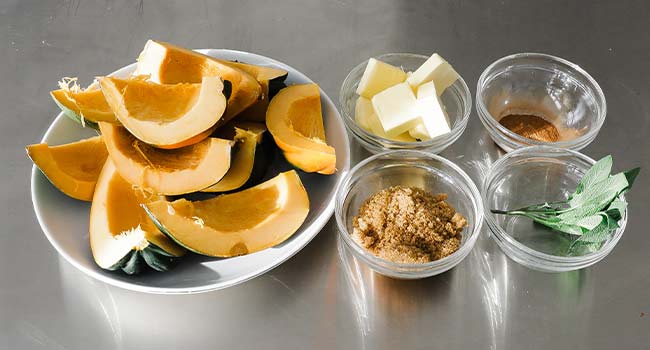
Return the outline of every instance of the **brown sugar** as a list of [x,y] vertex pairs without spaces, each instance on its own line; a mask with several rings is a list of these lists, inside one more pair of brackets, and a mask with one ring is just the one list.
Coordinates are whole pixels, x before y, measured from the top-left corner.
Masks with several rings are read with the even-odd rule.
[[434,261],[450,255],[459,249],[461,242],[463,229],[467,224],[467,220],[446,202],[447,194],[441,194],[434,195],[416,187],[394,186],[383,190],[375,194],[365,201],[359,210],[359,214],[353,220],[353,238],[359,242],[363,247],[378,257],[400,263],[424,263]]

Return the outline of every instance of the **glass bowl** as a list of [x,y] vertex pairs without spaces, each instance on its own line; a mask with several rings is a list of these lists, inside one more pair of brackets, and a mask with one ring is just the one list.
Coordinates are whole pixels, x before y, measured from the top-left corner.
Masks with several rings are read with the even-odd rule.
[[[335,215],[340,235],[345,245],[357,259],[368,264],[371,269],[385,276],[403,279],[419,279],[442,273],[459,264],[469,253],[473,247],[480,232],[483,219],[482,203],[478,189],[468,175],[455,164],[444,158],[427,152],[408,150],[400,150],[381,153],[370,157],[356,165],[346,176],[337,194],[335,206]],[[353,220],[364,201],[374,194],[388,187],[397,185],[418,187],[434,193],[448,193],[447,202],[467,219],[468,224],[462,233],[461,247],[455,252],[444,258],[429,263],[417,264],[396,263],[376,257],[355,241],[351,235],[353,228]]]
[[482,194],[485,211],[485,219],[495,241],[506,255],[516,262],[533,269],[548,272],[560,272],[580,269],[596,263],[608,255],[620,239],[624,231],[627,220],[627,211],[619,222],[620,226],[599,249],[583,247],[570,254],[568,250],[575,236],[553,231],[524,217],[492,214],[491,209],[509,210],[539,203],[565,200],[574,190],[583,176],[596,161],[576,151],[548,146],[531,146],[508,153],[493,164],[486,177],[482,189]]
[[[589,74],[577,65],[566,60],[549,55],[536,53],[520,53],[501,58],[487,67],[480,77],[477,85],[476,108],[480,119],[494,141],[503,149],[508,152],[512,150],[532,145],[551,145],[557,147],[579,150],[585,147],[595,139],[606,117],[606,103],[604,95],[599,85]],[[560,131],[560,139],[556,142],[546,142],[534,140],[516,134],[499,123],[499,119],[510,111],[514,113],[524,110],[526,114],[535,114],[554,124]]]
[[[347,76],[342,85],[339,98],[344,122],[347,128],[361,145],[371,153],[378,153],[383,151],[404,149],[409,150],[422,150],[433,153],[439,153],[455,142],[461,136],[467,125],[471,110],[471,94],[464,80],[460,78],[444,91],[440,99],[447,112],[452,132],[426,141],[416,142],[404,142],[396,141],[377,136],[367,131],[358,125],[355,120],[355,105],[359,96],[356,92],[358,84],[365,70],[368,59],[355,67]],[[399,53],[389,53],[375,57],[376,59],[401,68],[406,71],[414,71],[422,65],[429,57],[415,54]]]

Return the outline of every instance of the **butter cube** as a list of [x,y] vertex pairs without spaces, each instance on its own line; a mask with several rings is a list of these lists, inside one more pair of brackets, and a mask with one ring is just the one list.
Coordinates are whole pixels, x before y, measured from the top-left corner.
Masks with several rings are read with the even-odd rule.
[[367,98],[360,96],[357,100],[355,107],[355,120],[358,125],[367,131],[374,133],[373,126],[373,119],[376,120],[379,125],[379,129],[381,129],[381,125],[379,123],[374,111],[371,100]]
[[429,58],[425,62],[405,80],[415,89],[419,86],[428,82],[433,81],[439,97],[443,93],[445,89],[452,85],[459,77],[458,73],[454,70],[452,66],[438,54],[434,54]]
[[384,131],[389,137],[393,137],[403,133],[411,129],[417,125],[420,118],[414,109],[416,105],[416,98],[409,84],[404,82],[393,86],[375,95],[372,99],[374,110],[381,124]]
[[425,126],[421,123],[408,131],[409,136],[410,136],[416,139],[424,141],[431,139]]
[[356,91],[359,95],[367,98],[371,98],[376,94],[394,85],[404,82],[406,79],[406,74],[403,70],[399,68],[375,59],[371,58],[367,65]]
[[395,141],[406,142],[419,142],[408,133],[410,132],[405,132],[401,134],[393,137],[384,137]]
[[374,111],[371,100],[363,97],[359,97],[356,103],[355,110],[355,120],[359,126],[371,133],[378,136],[396,141],[407,142],[417,142],[417,140],[410,136],[408,131],[396,136],[390,137],[385,133],[377,116]]
[[419,117],[420,123],[409,130],[409,134],[413,137],[422,140],[427,140],[449,133],[451,130],[445,110],[439,99],[435,83],[432,81],[422,85],[417,90],[416,113]]

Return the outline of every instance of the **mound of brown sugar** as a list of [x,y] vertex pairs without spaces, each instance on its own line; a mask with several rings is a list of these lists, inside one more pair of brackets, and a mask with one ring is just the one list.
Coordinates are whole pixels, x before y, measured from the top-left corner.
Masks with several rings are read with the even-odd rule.
[[383,190],[375,194],[365,201],[359,210],[359,214],[353,220],[354,229],[353,236],[362,246],[375,255],[381,258],[400,263],[424,263],[433,261],[450,255],[459,249],[462,237],[461,233],[468,221],[446,202],[447,194],[441,194],[434,195],[416,187],[394,186]]

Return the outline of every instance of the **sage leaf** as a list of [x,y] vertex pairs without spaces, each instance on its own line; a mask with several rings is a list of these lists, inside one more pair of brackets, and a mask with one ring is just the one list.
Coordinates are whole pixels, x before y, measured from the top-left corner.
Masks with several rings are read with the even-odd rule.
[[623,174],[624,174],[627,180],[628,184],[628,189],[631,188],[636,178],[640,172],[641,168],[639,167],[632,169],[624,172]]
[[595,163],[587,172],[583,177],[577,187],[574,193],[570,198],[570,199],[574,196],[581,193],[592,185],[604,180],[609,177],[612,168],[613,160],[611,155],[608,155]]
[[607,226],[610,230],[614,230],[620,227],[620,224],[619,226],[618,221],[621,219],[617,219],[609,215],[605,212],[604,212],[600,214],[602,218],[606,221],[604,221],[607,225]]
[[591,215],[593,216],[589,216],[581,218],[575,222],[575,225],[585,229],[588,231],[594,229],[603,223],[604,219],[602,215]]
[[611,230],[608,228],[606,223],[604,223],[584,234],[574,242],[589,243],[597,243],[605,241],[610,237]]
[[576,195],[568,202],[571,207],[577,207],[586,203],[594,201],[596,198],[611,197],[611,200],[605,203],[605,207],[607,205],[624,190],[630,186],[624,173],[619,173],[594,184],[580,193]]
[[612,156],[607,156],[595,163],[585,174],[573,193],[565,201],[535,204],[514,210],[502,210],[492,209],[491,212],[497,214],[523,216],[557,231],[580,237],[574,240],[569,249],[569,253],[574,252],[577,246],[581,247],[580,253],[585,249],[600,249],[602,243],[611,237],[611,232],[620,227],[619,222],[622,218],[627,208],[627,204],[622,198],[622,194],[629,190],[639,173],[641,168],[636,168],[610,176],[612,165]]
[[564,221],[569,221],[573,222],[585,217],[594,215],[601,211],[605,208],[617,197],[617,193],[609,192],[604,192],[593,198],[589,201],[578,206],[574,207],[569,210],[565,211],[558,215],[559,218]]
[[607,215],[618,221],[619,220],[621,219],[627,207],[627,203],[626,202],[619,199],[611,202],[609,206],[605,212]]

